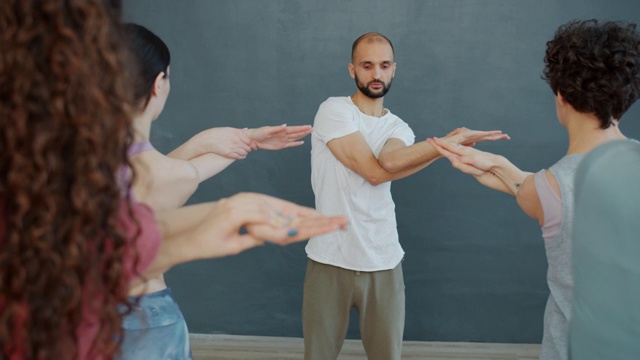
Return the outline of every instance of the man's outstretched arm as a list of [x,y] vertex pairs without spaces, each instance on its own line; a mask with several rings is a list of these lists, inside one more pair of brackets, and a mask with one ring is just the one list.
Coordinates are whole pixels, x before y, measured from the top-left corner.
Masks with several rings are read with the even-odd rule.
[[[384,182],[400,179],[411,175],[425,168],[441,156],[437,149],[427,141],[417,143],[407,147],[402,140],[395,138],[390,138],[381,150],[377,159],[359,131],[340,138],[331,140],[327,145],[337,159],[364,178],[371,184],[375,186]],[[477,131],[466,129],[458,129],[448,134],[449,137],[462,143],[474,143],[489,140],[509,139],[507,135],[497,131]]]
[[[380,163],[387,171],[394,172],[402,171],[417,167],[426,163],[427,165],[436,160],[441,156],[437,149],[430,143],[426,141],[416,143],[410,146],[405,146],[402,142],[397,139],[390,139],[381,151],[378,158]],[[454,143],[465,145],[473,145],[478,142],[487,141],[506,140],[510,137],[498,130],[488,131],[481,131],[464,128],[458,128],[446,135],[444,139]]]

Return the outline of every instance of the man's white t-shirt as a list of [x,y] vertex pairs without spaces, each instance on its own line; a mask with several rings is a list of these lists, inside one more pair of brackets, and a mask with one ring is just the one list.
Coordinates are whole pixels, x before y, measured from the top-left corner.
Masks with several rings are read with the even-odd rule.
[[344,165],[335,157],[327,146],[328,141],[360,131],[376,158],[389,138],[398,138],[408,146],[414,143],[415,135],[407,124],[389,111],[381,118],[369,116],[360,112],[349,97],[330,97],[320,105],[314,121],[314,130],[312,134],[311,161],[311,180],[315,198],[316,209],[325,215],[345,215],[349,222],[346,230],[312,237],[306,247],[307,256],[314,261],[347,269],[361,271],[376,271],[394,269],[405,255],[399,242],[395,214],[395,207],[390,190],[391,182],[386,182],[376,186],[371,185],[361,176]]

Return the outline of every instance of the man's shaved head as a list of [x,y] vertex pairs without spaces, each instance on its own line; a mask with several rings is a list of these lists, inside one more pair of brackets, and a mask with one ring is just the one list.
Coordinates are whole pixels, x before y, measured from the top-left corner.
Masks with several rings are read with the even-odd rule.
[[372,43],[378,42],[379,43],[388,43],[392,49],[392,53],[394,53],[394,49],[392,44],[390,40],[382,34],[375,32],[372,32],[364,34],[355,40],[352,46],[352,52],[351,56],[353,61],[354,56],[356,48],[361,42]]

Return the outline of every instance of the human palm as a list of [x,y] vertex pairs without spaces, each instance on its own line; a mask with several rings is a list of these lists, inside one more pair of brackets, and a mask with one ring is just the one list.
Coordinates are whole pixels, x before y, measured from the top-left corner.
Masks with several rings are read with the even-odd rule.
[[247,129],[250,138],[257,143],[258,148],[266,150],[278,150],[302,145],[304,142],[299,140],[311,133],[313,129],[310,125],[292,126],[281,125],[279,126],[266,126],[254,129]]

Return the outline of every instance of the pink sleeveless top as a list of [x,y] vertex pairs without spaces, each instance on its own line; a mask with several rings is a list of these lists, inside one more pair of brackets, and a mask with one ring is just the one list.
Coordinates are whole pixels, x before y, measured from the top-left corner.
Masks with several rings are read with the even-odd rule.
[[[138,263],[134,265],[135,255],[134,248],[130,247],[125,255],[124,263],[125,271],[125,276],[130,280],[132,280],[145,270],[153,261],[158,253],[162,239],[160,230],[152,209],[143,203],[132,202],[132,208],[134,216],[140,226],[140,233],[135,244],[138,255]],[[84,297],[83,301],[85,305],[83,309],[83,321],[76,331],[78,342],[78,359],[89,359],[88,355],[91,344],[97,334],[99,327],[96,315],[93,308],[87,308],[87,305],[100,301],[100,299],[95,299]],[[125,201],[122,201],[120,209],[120,223],[128,239],[133,239],[136,232],[136,228],[132,218],[128,217],[128,212]]]
[[[148,268],[158,254],[162,239],[162,235],[152,209],[144,204],[132,202],[132,212],[140,227],[140,233],[135,243],[131,245],[125,254],[124,265],[124,273],[128,280],[133,279]],[[78,359],[89,359],[89,349],[99,329],[99,324],[96,314],[101,298],[88,298],[87,289],[92,284],[86,284],[83,296],[83,320],[76,330],[76,334],[78,341]],[[134,221],[129,215],[125,200],[121,200],[119,223],[127,239],[133,239],[137,231]],[[6,226],[4,199],[4,195],[0,192],[0,244],[4,241]],[[16,344],[16,352],[8,355],[12,359],[24,359],[24,344]],[[138,254],[138,261],[135,265],[135,256],[134,245]],[[0,310],[3,303],[0,298]],[[24,304],[27,311],[28,307]],[[19,328],[14,330],[21,331]]]

